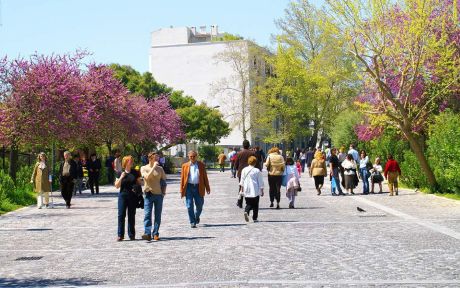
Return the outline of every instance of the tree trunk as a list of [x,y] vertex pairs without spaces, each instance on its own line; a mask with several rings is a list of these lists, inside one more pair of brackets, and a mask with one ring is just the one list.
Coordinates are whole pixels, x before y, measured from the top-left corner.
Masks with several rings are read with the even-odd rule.
[[419,140],[417,136],[410,132],[407,132],[403,131],[409,142],[411,149],[412,150],[419,161],[421,168],[427,179],[430,185],[433,189],[437,189],[438,187],[437,181],[435,176],[432,170],[424,153],[422,145]]
[[112,142],[108,140],[107,142],[106,140],[106,145],[108,149],[109,155],[110,157],[112,154]]
[[9,168],[9,174],[15,183],[16,182],[16,178],[18,161],[18,148],[17,146],[13,144],[10,149],[10,154],[9,161],[10,159]]

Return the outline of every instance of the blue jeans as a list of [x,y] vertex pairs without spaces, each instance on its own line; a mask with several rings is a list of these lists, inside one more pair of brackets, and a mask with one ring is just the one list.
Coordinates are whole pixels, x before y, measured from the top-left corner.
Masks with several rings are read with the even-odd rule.
[[118,193],[118,237],[124,237],[125,228],[126,209],[128,212],[128,236],[131,238],[135,237],[135,225],[136,203],[136,197],[133,193],[123,192]]
[[[186,206],[188,210],[188,212],[190,224],[196,224],[196,219],[200,217],[202,210],[204,202],[204,197],[199,196],[199,192],[198,185],[187,184],[186,193]],[[196,207],[196,213],[195,210],[195,205]]]
[[152,208],[154,208],[154,222],[153,235],[159,235],[159,230],[161,222],[161,217],[163,204],[163,200],[164,196],[160,194],[158,195],[150,193],[146,193],[144,199],[144,214],[145,212],[144,221],[144,227],[146,235],[151,235],[152,227]]
[[359,170],[360,176],[363,182],[363,194],[368,194],[369,192],[369,183],[368,179],[370,175],[367,169],[368,168],[360,168]]
[[337,188],[337,189],[339,193],[343,193],[340,185],[339,173],[339,169],[338,168],[334,168],[332,172],[332,177],[334,178]]

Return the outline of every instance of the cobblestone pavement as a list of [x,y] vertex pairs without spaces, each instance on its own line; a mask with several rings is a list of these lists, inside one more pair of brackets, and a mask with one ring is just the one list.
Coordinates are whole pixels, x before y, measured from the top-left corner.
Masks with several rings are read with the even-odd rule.
[[[153,287],[343,287],[460,287],[460,202],[403,190],[398,197],[388,197],[388,193],[362,196],[331,197],[327,180],[321,196],[317,196],[313,186],[313,180],[304,176],[301,180],[303,191],[299,193],[295,209],[287,209],[287,200],[283,192],[280,210],[270,209],[267,193],[261,200],[260,223],[245,223],[242,210],[235,206],[237,183],[226,173],[209,171],[212,193],[206,196],[204,209],[198,229],[191,229],[188,223],[187,211],[178,191],[179,175],[169,176],[168,196],[164,200],[163,220],[160,232],[160,241],[130,241],[116,242],[117,210],[116,190],[112,187],[103,187],[100,196],[90,196],[87,190],[80,196],[74,196],[72,209],[66,210],[61,197],[55,197],[56,208],[39,210],[35,207],[28,207],[0,217],[0,287],[51,286],[80,286]],[[143,233],[143,210],[138,209],[136,217],[136,239]],[[43,257],[38,260],[17,260],[21,257]],[[367,211],[359,214],[357,205]]]

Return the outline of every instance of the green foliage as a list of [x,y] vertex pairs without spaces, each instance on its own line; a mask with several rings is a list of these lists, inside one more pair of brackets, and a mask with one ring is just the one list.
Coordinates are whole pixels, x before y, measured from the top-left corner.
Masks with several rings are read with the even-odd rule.
[[218,156],[221,150],[220,148],[213,145],[203,145],[198,148],[198,153],[201,159],[206,163],[212,163],[216,162]]
[[346,110],[338,114],[337,118],[334,122],[334,127],[329,134],[332,141],[332,145],[339,148],[343,145],[348,148],[351,143],[357,143],[357,135],[355,134],[354,127],[357,123],[358,124],[361,118],[361,114],[356,111]]
[[13,181],[9,175],[0,170],[0,214],[14,210],[22,206],[30,205],[36,202],[35,195],[32,190],[33,188],[30,183],[30,179],[32,172],[32,167],[26,166],[28,167],[23,167],[18,171],[16,185]]
[[229,33],[224,33],[220,36],[212,39],[212,42],[217,42],[234,41],[243,40],[245,39],[241,36]]
[[435,117],[434,123],[429,126],[429,138],[427,142],[428,146],[429,161],[431,162],[437,180],[440,187],[440,191],[444,193],[455,193],[460,195],[460,157],[460,147],[459,143],[460,135],[460,114],[447,111]]
[[165,158],[165,162],[164,167],[163,167],[166,174],[174,174],[176,172],[176,168],[173,162],[171,157],[170,156],[166,156]]
[[186,136],[189,141],[195,140],[212,144],[218,143],[220,138],[223,137],[228,136],[230,132],[229,123],[223,120],[222,114],[217,109],[213,109],[203,104],[182,108],[177,110],[177,112],[186,125],[185,130]]
[[419,162],[414,153],[410,150],[406,150],[404,153],[404,161],[400,163],[400,167],[402,171],[401,179],[403,182],[411,187],[419,188],[424,187],[428,187],[429,185],[425,175],[422,172]]
[[[396,129],[390,127],[385,130],[381,136],[371,141],[358,144],[358,149],[364,149],[372,160],[373,162],[376,157],[380,157],[381,163],[385,163],[387,158],[388,154],[392,154],[397,162],[402,162],[404,159],[406,151],[410,150],[408,142],[404,140],[400,134]],[[405,174],[405,171],[402,172]]]

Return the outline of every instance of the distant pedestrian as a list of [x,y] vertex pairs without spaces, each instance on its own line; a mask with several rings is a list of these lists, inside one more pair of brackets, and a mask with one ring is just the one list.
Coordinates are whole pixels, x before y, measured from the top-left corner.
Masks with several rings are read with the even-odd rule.
[[290,157],[289,156],[286,160],[286,172],[284,176],[282,177],[286,177],[285,182],[286,180],[286,197],[288,198],[289,202],[289,208],[295,208],[295,197],[297,196],[297,192],[300,186],[300,182],[299,179],[300,177],[298,172],[299,170],[294,163],[294,160]]
[[73,192],[73,195],[76,195],[78,189],[79,194],[82,194],[83,187],[82,189],[84,173],[83,172],[83,166],[82,162],[80,158],[80,154],[78,153],[74,155],[73,160],[75,161],[77,168],[77,177],[75,180]]
[[65,151],[63,155],[65,160],[60,164],[59,174],[59,178],[61,189],[61,194],[65,202],[68,209],[71,207],[71,201],[73,193],[74,181],[77,177],[77,167],[76,163],[72,159],[70,151]]
[[274,206],[274,202],[276,199],[277,203],[276,209],[280,209],[280,193],[282,181],[282,176],[285,169],[285,165],[284,158],[280,155],[279,151],[280,151],[278,147],[274,147],[269,150],[267,158],[265,164],[267,168],[268,174],[269,191],[270,201],[270,207],[273,208]]
[[101,162],[97,157],[98,156],[95,153],[91,154],[91,155],[87,165],[89,180],[89,185],[91,192],[92,196],[94,193],[99,194],[99,180],[100,176]]
[[301,163],[300,160],[297,160],[295,164],[296,166],[296,168],[298,172],[299,175],[299,177],[302,171]]
[[[335,185],[339,195],[344,195],[340,186],[340,180],[339,176],[340,172],[340,165],[339,160],[337,156],[337,151],[336,147],[331,149],[330,164],[330,172],[331,182],[334,182]],[[333,190],[331,192],[333,196],[334,196],[338,195]],[[334,186],[334,185],[331,185],[331,187]]]
[[49,207],[49,193],[51,190],[51,185],[49,175],[50,175],[50,171],[49,167],[46,162],[47,160],[45,152],[38,153],[37,162],[34,167],[31,179],[31,183],[33,184],[34,190],[38,195],[37,198],[37,206],[40,210],[44,205],[45,209]]
[[162,152],[159,152],[159,163],[160,165],[164,170],[166,162],[166,158]]
[[[242,144],[243,144],[243,149],[239,152],[236,154],[235,168],[237,171],[237,175],[239,183],[241,180],[241,173],[244,168],[248,166],[248,161],[249,157],[253,156],[256,157],[256,156],[255,152],[250,150],[250,143],[248,140],[244,140]],[[243,197],[239,197],[237,202],[237,206],[241,208],[242,208],[243,202]],[[239,186],[239,190],[241,193],[241,186]],[[257,167],[257,162],[256,165]]]
[[318,151],[315,154],[314,159],[311,164],[310,171],[310,173],[314,179],[315,185],[317,192],[318,197],[321,193],[321,188],[323,187],[324,183],[324,177],[326,177],[327,173],[327,168],[324,154],[322,152]]
[[[162,186],[162,181],[166,181],[166,175],[163,169],[159,164],[159,156],[157,152],[150,152],[147,157],[149,163],[141,167],[141,174],[144,180],[144,233],[141,239],[150,241],[153,235],[154,241],[159,241],[159,230],[161,222],[163,203],[166,190]],[[152,208],[154,208],[154,219],[153,234],[152,232]]]
[[355,162],[355,163],[359,163],[359,154],[357,150],[356,151],[355,146],[354,144],[350,144],[349,150],[347,154],[351,154]]
[[258,146],[256,146],[255,149],[255,154],[257,161],[256,167],[261,171],[263,170],[263,164],[265,160],[265,154],[263,150]]
[[249,214],[252,209],[253,214],[252,218],[254,222],[258,222],[258,218],[259,204],[260,197],[264,197],[264,192],[263,190],[264,186],[262,174],[260,170],[256,167],[257,161],[256,157],[250,156],[248,160],[248,166],[242,170],[241,175],[240,185],[244,194],[246,205],[244,211],[244,215],[246,222],[249,222]]
[[342,162],[342,167],[344,168],[345,182],[345,188],[349,193],[354,194],[353,190],[357,185],[357,180],[358,182],[357,175],[357,171],[356,173],[357,166],[352,155],[353,154],[347,154],[347,158]]
[[371,173],[371,193],[374,193],[374,184],[378,184],[379,186],[379,193],[382,193],[382,183],[384,179],[382,175],[383,169],[380,163],[380,159],[381,158],[377,157],[374,162],[373,167],[370,171]]
[[300,159],[301,149],[298,147],[297,147],[294,154],[294,161],[296,161]]
[[310,177],[312,177],[310,168],[311,166],[312,160],[313,162],[315,152],[313,148],[314,147],[310,147],[308,151],[306,153],[306,164],[308,172]]
[[105,165],[107,172],[107,178],[109,185],[113,185],[114,181],[114,172],[113,163],[115,159],[116,158],[112,155],[110,155],[106,158]]
[[395,160],[394,159],[392,154],[388,154],[388,159],[385,166],[384,173],[385,178],[388,180],[388,184],[390,192],[389,196],[399,195],[398,194],[398,178],[401,174],[401,170],[397,161]]
[[369,158],[364,150],[363,149],[360,153],[359,168],[359,174],[361,179],[363,183],[363,195],[365,195],[369,194],[369,180],[368,180],[370,176],[369,170],[371,169],[372,165],[369,160]]
[[128,235],[130,240],[135,240],[135,218],[137,202],[137,197],[134,191],[134,185],[142,185],[141,174],[133,168],[134,162],[134,158],[130,155],[127,156],[123,157],[121,164],[123,172],[115,183],[115,187],[120,189],[118,196],[118,236],[117,241],[122,241],[124,238],[126,213],[128,217]]
[[[181,198],[186,197],[186,206],[188,210],[189,221],[192,228],[196,228],[196,225],[200,223],[200,216],[202,212],[204,201],[205,191],[210,195],[210,188],[206,170],[205,164],[200,161],[197,161],[197,153],[193,150],[188,153],[188,156],[190,161],[182,165],[181,174],[181,182],[180,186]],[[196,213],[195,210],[195,205],[196,207]]]
[[236,174],[235,163],[237,155],[237,150],[235,146],[229,154],[228,153],[228,158],[230,162],[231,166],[231,178],[236,178]]
[[341,180],[340,184],[338,182],[337,185],[340,185],[341,184],[344,189],[345,187],[345,180],[344,169],[342,165],[347,156],[347,154],[345,151],[345,146],[341,146],[339,150],[338,158],[339,162],[339,169]]
[[304,149],[300,154],[299,159],[300,157],[301,171],[303,173],[305,172],[306,158],[306,150]]
[[220,172],[225,172],[225,161],[227,157],[226,156],[223,150],[222,149],[221,154],[218,155],[218,163],[220,167]]
[[123,169],[122,166],[122,160],[121,153],[117,151],[115,154],[115,158],[113,163],[114,163],[113,167],[116,179],[117,177],[118,179],[121,175]]

